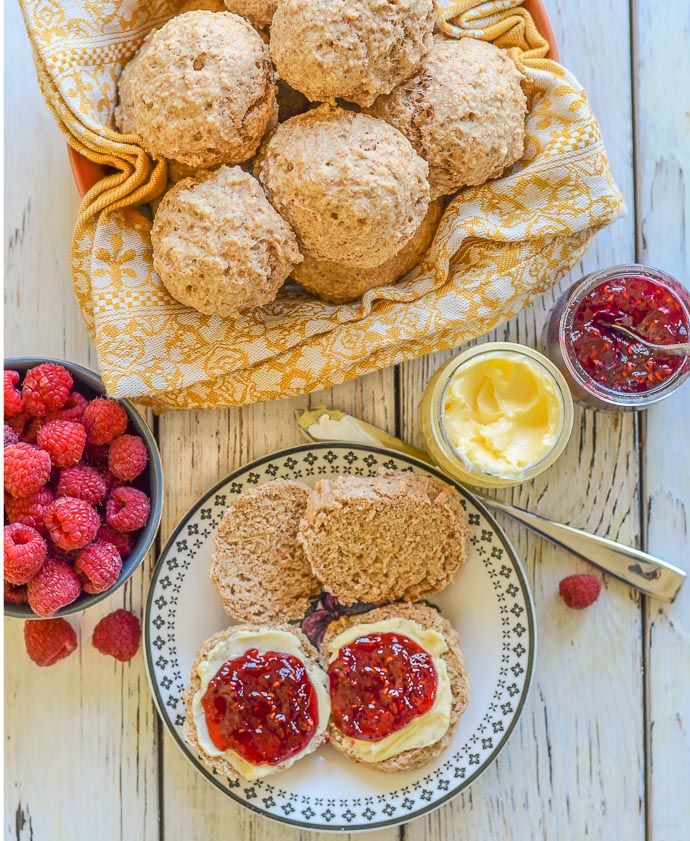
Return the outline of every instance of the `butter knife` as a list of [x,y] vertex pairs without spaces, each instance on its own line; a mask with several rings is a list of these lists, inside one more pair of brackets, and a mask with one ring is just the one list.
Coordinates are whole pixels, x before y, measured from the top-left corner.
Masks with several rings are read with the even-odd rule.
[[[687,575],[682,569],[642,551],[564,524],[559,523],[478,492],[473,487],[470,492],[490,508],[513,518],[541,536],[581,557],[606,572],[625,582],[643,594],[662,601],[673,602]],[[304,437],[311,441],[327,442],[332,441],[370,445],[403,453],[429,465],[443,473],[443,469],[433,463],[428,454],[362,420],[338,410],[318,408],[295,413],[297,424]]]

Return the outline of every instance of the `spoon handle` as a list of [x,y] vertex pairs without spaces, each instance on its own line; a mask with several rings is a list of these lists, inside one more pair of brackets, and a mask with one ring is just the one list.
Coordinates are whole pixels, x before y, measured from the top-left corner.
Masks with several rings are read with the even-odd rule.
[[[673,602],[687,574],[678,567],[641,551],[602,537],[553,521],[482,494],[473,489],[471,492],[489,507],[510,516],[541,536],[585,559],[599,568],[624,581],[642,593],[662,601]],[[307,439],[313,441],[339,441],[349,443],[355,442],[382,447],[407,454],[444,472],[426,453],[364,421],[339,411],[319,407],[312,410],[294,413],[300,430]]]

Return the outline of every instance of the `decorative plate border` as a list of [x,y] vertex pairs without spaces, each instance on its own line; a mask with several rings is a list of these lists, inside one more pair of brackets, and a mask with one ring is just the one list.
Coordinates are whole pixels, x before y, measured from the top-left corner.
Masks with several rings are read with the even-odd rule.
[[[533,601],[522,566],[512,545],[490,512],[469,491],[431,466],[404,453],[366,445],[333,442],[305,444],[282,450],[252,461],[220,480],[190,508],[166,542],[151,579],[143,622],[147,675],[157,712],[180,749],[202,775],[231,798],[260,815],[291,826],[318,831],[344,832],[365,831],[403,824],[436,809],[468,788],[498,756],[518,722],[531,687],[536,653],[536,627]],[[358,798],[316,798],[285,791],[268,781],[245,783],[235,780],[222,781],[189,750],[180,732],[184,717],[182,696],[186,679],[169,647],[174,640],[171,625],[160,616],[165,607],[176,607],[179,581],[191,561],[167,556],[194,553],[188,542],[198,531],[195,525],[183,536],[189,520],[201,508],[201,519],[209,519],[209,529],[218,526],[212,509],[226,510],[229,496],[241,494],[245,484],[234,480],[247,474],[246,484],[259,484],[260,468],[272,478],[327,477],[340,456],[346,462],[342,474],[372,475],[380,468],[414,470],[432,475],[455,486],[461,495],[464,508],[469,501],[492,527],[472,536],[497,593],[502,625],[513,627],[504,629],[500,676],[488,711],[464,746],[420,782],[391,792]],[[470,525],[480,525],[480,516],[469,512]],[[161,671],[169,666],[173,669],[173,679],[166,675],[158,680]],[[500,544],[489,551],[482,544],[491,544],[496,538]],[[174,584],[170,571],[182,567]],[[337,808],[344,822],[335,824]],[[207,514],[203,504],[214,497]],[[354,466],[364,451],[363,466]],[[299,455],[307,465],[299,471]],[[518,644],[509,642],[513,634],[518,637]],[[319,814],[324,823],[311,821]],[[158,591],[171,589],[169,597]],[[283,815],[271,810],[280,806]],[[163,637],[165,625],[170,633]],[[291,817],[299,812],[304,818]],[[523,605],[516,597],[521,593]]]

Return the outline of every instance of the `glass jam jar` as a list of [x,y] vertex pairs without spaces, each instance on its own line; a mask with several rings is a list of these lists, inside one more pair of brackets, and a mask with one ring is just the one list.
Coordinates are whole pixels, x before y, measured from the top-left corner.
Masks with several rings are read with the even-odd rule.
[[483,344],[464,351],[439,368],[427,385],[420,406],[420,425],[428,453],[440,467],[460,481],[479,487],[509,487],[534,477],[548,468],[561,454],[569,439],[573,423],[573,401],[564,378],[550,360],[536,350],[514,343],[496,342]]
[[661,270],[641,265],[630,264],[616,266],[587,275],[569,289],[556,304],[546,326],[546,347],[548,355],[564,375],[576,400],[583,405],[597,409],[624,411],[644,409],[675,391],[690,374],[690,358],[664,355],[612,330],[605,322],[618,323],[639,333],[641,337],[660,344],[687,343],[690,329],[690,293],[676,280]]

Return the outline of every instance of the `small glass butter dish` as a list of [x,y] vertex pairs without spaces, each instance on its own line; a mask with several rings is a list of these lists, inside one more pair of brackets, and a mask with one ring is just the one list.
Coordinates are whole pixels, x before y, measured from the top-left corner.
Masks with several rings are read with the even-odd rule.
[[518,344],[501,342],[484,344],[468,349],[441,366],[427,385],[420,408],[420,424],[428,452],[441,467],[460,481],[480,487],[506,487],[516,485],[543,472],[560,456],[569,440],[573,423],[573,401],[565,379],[553,363],[539,352]]

